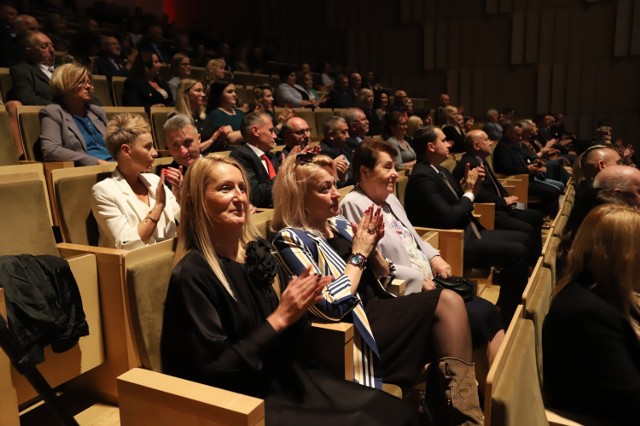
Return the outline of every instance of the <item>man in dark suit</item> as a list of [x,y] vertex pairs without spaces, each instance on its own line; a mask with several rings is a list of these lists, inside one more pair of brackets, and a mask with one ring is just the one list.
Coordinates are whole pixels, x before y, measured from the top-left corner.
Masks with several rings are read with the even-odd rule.
[[458,163],[452,174],[459,181],[463,179],[467,163],[470,169],[483,166],[485,171],[485,178],[475,198],[476,203],[495,203],[495,229],[511,230],[524,232],[529,235],[531,243],[529,247],[529,265],[534,266],[541,253],[541,230],[543,222],[543,213],[530,209],[516,210],[518,200],[517,196],[510,196],[506,190],[498,180],[485,158],[491,154],[492,142],[483,130],[472,130],[466,136],[464,141],[466,152]]
[[336,76],[334,89],[330,91],[329,96],[327,102],[327,107],[338,108],[350,108],[354,106],[355,102],[355,98],[350,94],[349,87],[349,79],[345,74],[341,74]]
[[338,186],[340,188],[354,184],[354,180],[352,168],[352,149],[347,144],[347,139],[349,134],[348,125],[344,118],[336,116],[332,116],[327,119],[323,125],[323,130],[324,138],[320,143],[320,148],[321,154],[327,155],[333,159],[338,173]]
[[127,77],[129,72],[121,58],[121,47],[117,38],[112,36],[103,36],[101,42],[102,44],[100,56],[97,60],[96,65],[98,73],[107,76],[110,82],[113,76],[118,76]]
[[466,168],[465,178],[461,186],[446,169],[439,166],[449,156],[449,144],[445,139],[445,135],[439,128],[427,127],[418,130],[412,143],[419,160],[414,167],[406,188],[405,207],[409,219],[413,225],[449,229],[456,228],[464,230],[464,264],[468,267],[502,267],[502,272],[498,278],[501,285],[498,303],[504,324],[508,324],[520,300],[528,278],[528,252],[529,236],[523,232],[500,230],[485,230],[473,216],[473,202],[481,189],[485,174],[484,168],[480,167],[474,169]]
[[359,146],[369,132],[370,127],[370,123],[364,112],[359,108],[349,108],[342,113],[343,118],[346,120],[348,126],[349,136],[347,140],[347,145],[353,150]]
[[279,165],[278,157],[270,152],[275,145],[276,134],[270,115],[262,112],[256,112],[245,115],[241,130],[245,143],[234,149],[230,155],[240,163],[245,170],[250,187],[251,204],[259,208],[273,208],[272,188]]
[[27,35],[25,39],[26,46],[25,53],[28,61],[11,67],[10,72],[12,83],[12,88],[7,96],[8,100],[20,101],[23,105],[47,105],[52,103],[52,95],[49,83],[54,67],[54,51],[53,44],[48,36],[41,32],[34,32]]
[[155,25],[150,25],[145,36],[141,41],[138,47],[141,50],[148,50],[156,54],[161,63],[169,63],[172,56],[170,51],[163,42],[164,38],[162,27]]

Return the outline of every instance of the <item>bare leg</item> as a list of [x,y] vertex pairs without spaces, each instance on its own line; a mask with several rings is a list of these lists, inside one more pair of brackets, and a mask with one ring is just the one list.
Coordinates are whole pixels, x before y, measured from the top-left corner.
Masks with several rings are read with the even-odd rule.
[[8,101],[5,105],[9,118],[9,123],[11,132],[15,146],[16,152],[19,160],[23,156],[24,150],[22,144],[19,130],[18,125],[17,108],[23,104],[18,101]]

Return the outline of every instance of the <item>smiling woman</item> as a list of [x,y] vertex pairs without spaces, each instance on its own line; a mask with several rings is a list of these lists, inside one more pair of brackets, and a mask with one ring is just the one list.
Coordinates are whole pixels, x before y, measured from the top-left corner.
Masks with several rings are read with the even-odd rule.
[[[164,169],[161,178],[149,172],[158,154],[154,147],[149,125],[140,115],[122,114],[116,116],[109,122],[105,138],[111,155],[117,160],[118,165],[111,178],[106,179],[93,186],[91,200],[92,210],[99,227],[101,246],[125,249],[131,249],[175,237],[180,209],[178,204],[182,177],[180,172]],[[172,191],[165,186],[165,179],[172,180]]]
[[104,138],[107,122],[106,116],[102,108],[96,105],[90,104],[92,98],[93,88],[91,76],[87,69],[80,65],[71,63],[64,65],[55,69],[50,82],[54,103],[47,106],[40,112],[41,124],[41,131],[40,138],[43,161],[73,161],[78,166],[101,164],[113,160],[105,145]]

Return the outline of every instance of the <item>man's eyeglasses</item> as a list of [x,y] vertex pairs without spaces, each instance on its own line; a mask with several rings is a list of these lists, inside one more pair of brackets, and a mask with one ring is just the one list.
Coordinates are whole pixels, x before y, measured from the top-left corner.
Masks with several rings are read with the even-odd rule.
[[310,151],[304,153],[300,153],[296,155],[296,164],[301,165],[308,164],[312,163],[314,158],[316,154]]

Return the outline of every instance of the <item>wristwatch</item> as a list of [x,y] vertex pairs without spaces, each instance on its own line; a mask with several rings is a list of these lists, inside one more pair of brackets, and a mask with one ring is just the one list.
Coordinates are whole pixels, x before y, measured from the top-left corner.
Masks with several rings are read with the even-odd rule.
[[367,259],[363,254],[359,253],[352,253],[347,260],[347,264],[350,264],[356,266],[361,269],[364,270],[365,267],[367,262]]

